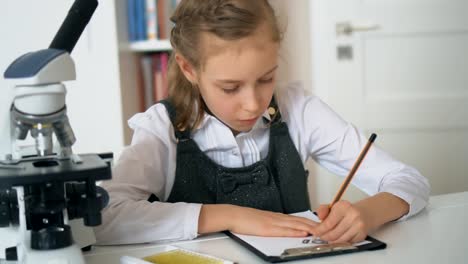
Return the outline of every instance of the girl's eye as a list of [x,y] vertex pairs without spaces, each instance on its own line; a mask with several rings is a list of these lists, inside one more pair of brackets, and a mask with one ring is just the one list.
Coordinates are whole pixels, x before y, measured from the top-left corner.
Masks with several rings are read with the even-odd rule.
[[262,79],[258,80],[259,83],[264,84],[271,83],[273,81],[273,77],[272,77],[268,79]]
[[236,87],[222,88],[222,89],[224,93],[228,94],[232,94],[238,91],[239,86],[234,86]]

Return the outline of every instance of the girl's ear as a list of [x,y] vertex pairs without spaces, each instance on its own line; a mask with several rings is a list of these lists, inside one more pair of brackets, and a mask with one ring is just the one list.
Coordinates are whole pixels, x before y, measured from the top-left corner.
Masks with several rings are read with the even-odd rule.
[[175,59],[182,73],[183,73],[187,80],[193,84],[196,84],[197,80],[197,74],[195,68],[181,55],[177,53],[175,56]]

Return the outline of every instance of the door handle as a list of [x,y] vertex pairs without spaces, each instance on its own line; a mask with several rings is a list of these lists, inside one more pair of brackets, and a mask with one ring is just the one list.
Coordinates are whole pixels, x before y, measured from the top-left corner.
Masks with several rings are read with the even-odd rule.
[[338,22],[336,25],[336,32],[337,36],[343,35],[348,36],[352,35],[353,32],[358,32],[375,31],[380,29],[380,25],[373,23],[352,23],[348,21],[344,22]]

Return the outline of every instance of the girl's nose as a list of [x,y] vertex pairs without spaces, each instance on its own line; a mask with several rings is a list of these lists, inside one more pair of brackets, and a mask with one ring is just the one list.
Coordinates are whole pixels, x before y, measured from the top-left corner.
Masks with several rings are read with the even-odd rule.
[[251,90],[251,91],[247,93],[243,100],[243,106],[244,110],[249,111],[247,112],[257,113],[260,107],[261,103],[260,97],[259,95],[255,93],[255,89],[248,89]]

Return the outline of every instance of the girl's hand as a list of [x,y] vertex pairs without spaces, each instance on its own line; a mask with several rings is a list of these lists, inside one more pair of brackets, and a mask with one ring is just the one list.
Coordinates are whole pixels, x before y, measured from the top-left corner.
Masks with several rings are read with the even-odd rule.
[[347,201],[340,201],[335,203],[330,212],[329,205],[322,205],[316,210],[318,217],[323,221],[314,228],[313,235],[319,237],[323,240],[328,241],[331,243],[348,242],[356,243],[364,240],[369,232],[369,221],[365,216],[361,209]]
[[228,226],[229,231],[241,234],[263,236],[292,237],[305,237],[312,233],[313,228],[319,224],[309,219],[300,217],[266,211],[250,208],[237,206],[233,206],[231,213],[232,217]]

